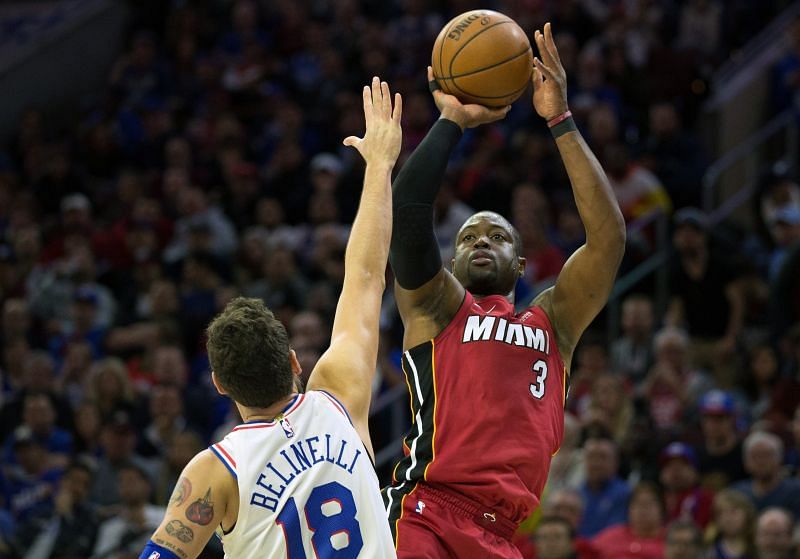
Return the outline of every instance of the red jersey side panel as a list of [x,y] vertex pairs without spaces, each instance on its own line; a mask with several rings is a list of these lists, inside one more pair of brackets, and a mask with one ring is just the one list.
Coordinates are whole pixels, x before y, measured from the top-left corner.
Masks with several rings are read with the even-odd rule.
[[410,388],[413,423],[405,442],[409,454],[395,467],[393,486],[386,491],[390,520],[400,513],[398,501],[421,479],[431,485],[441,485],[466,496],[516,522],[521,522],[537,506],[548,475],[551,457],[559,448],[563,435],[563,406],[567,388],[564,363],[558,351],[552,326],[542,308],[531,307],[516,315],[512,305],[502,296],[486,296],[479,303],[469,292],[452,322],[434,339],[404,353],[403,366]]

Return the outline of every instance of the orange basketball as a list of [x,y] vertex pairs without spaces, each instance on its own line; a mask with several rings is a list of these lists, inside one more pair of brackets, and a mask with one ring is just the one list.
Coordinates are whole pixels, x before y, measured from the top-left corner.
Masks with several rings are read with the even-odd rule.
[[489,10],[474,10],[459,15],[446,24],[435,41],[432,53],[433,74],[443,91],[455,96],[464,103],[475,103],[493,107],[502,107],[515,101],[525,90],[530,82],[533,60],[530,43],[526,35],[514,20],[500,13]]

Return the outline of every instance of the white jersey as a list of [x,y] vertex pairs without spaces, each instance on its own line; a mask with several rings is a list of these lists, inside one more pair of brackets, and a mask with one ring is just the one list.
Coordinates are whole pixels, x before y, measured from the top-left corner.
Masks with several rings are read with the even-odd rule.
[[296,397],[275,421],[246,423],[235,428],[220,442],[210,447],[237,480],[239,492],[239,509],[236,524],[228,534],[220,534],[226,558],[245,559],[285,558],[290,559],[336,559],[396,557],[386,514],[380,493],[378,480],[367,452],[352,424],[345,408],[329,392],[310,391]]

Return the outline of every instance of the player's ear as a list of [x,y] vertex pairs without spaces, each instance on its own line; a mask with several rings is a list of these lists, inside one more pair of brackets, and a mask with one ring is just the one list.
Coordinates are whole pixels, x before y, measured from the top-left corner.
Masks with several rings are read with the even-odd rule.
[[518,257],[518,274],[521,278],[524,274],[526,266],[526,261],[527,261],[525,257]]
[[302,368],[297,358],[296,353],[293,349],[290,349],[290,363],[292,370],[293,374],[298,377],[302,374]]
[[212,369],[211,375],[212,381],[212,382],[218,393],[222,395],[226,395],[227,393],[223,387],[221,385],[216,375]]
[[454,273],[455,262],[455,258],[452,258],[451,261],[451,272]]

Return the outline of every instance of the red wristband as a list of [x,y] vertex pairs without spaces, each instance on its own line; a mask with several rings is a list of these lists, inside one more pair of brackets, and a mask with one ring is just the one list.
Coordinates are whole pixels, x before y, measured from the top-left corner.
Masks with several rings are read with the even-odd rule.
[[558,116],[555,117],[547,122],[547,127],[551,128],[557,125],[572,116],[571,110],[567,110],[567,111]]

